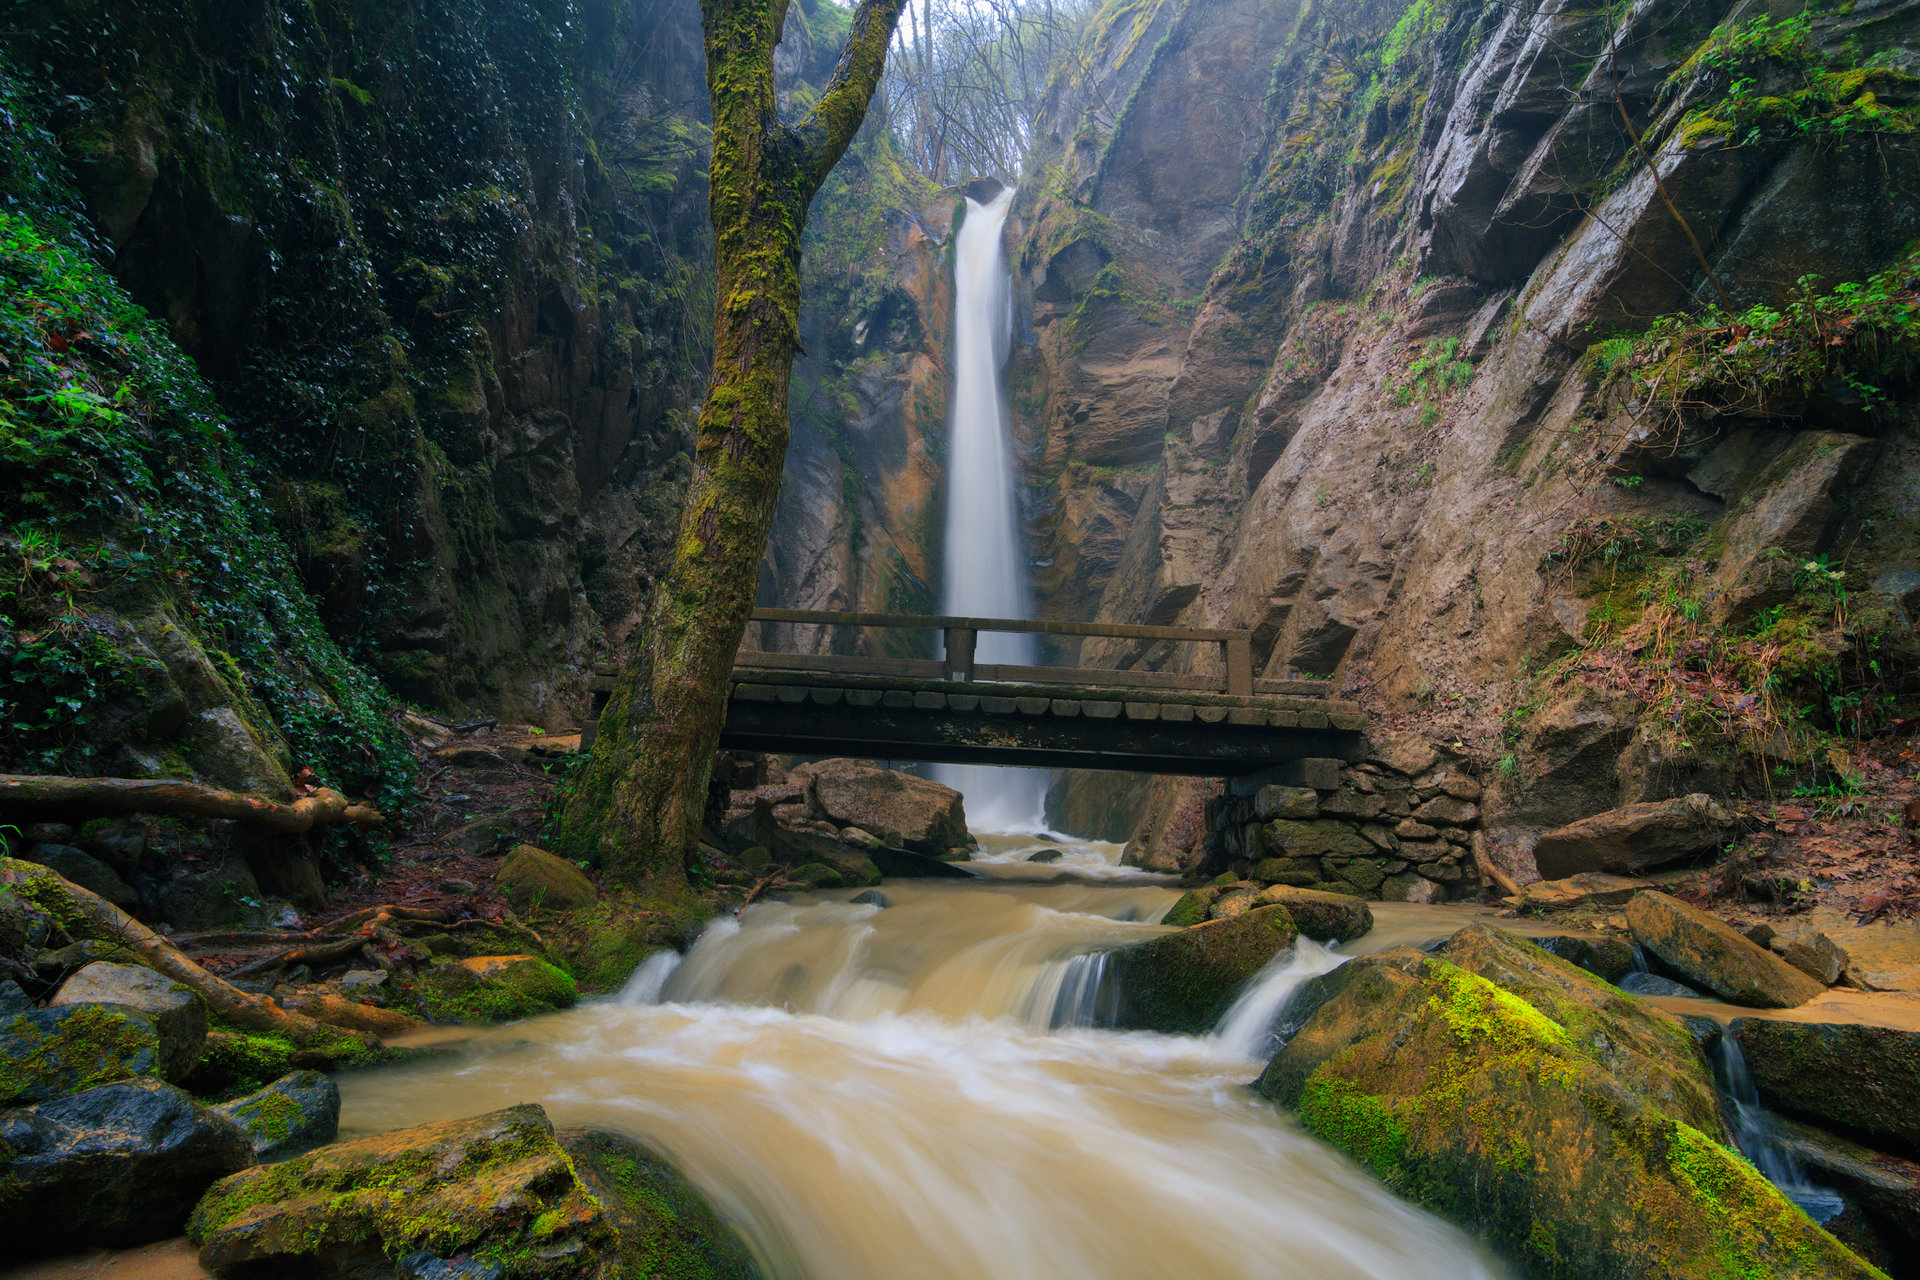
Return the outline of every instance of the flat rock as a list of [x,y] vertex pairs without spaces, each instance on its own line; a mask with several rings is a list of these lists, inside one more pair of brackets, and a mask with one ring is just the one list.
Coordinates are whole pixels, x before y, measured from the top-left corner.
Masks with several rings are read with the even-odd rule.
[[1739,1018],[1729,1025],[1763,1101],[1771,1108],[1913,1155],[1920,1155],[1920,1033],[1851,1023],[1801,1022],[1767,1018]]
[[599,901],[599,892],[590,879],[578,868],[553,854],[529,844],[520,844],[511,851],[495,872],[495,878],[507,898],[520,910],[579,910],[591,907]]
[[1485,1240],[1525,1274],[1594,1280],[1641,1276],[1696,1280],[1734,1275],[1868,1277],[1880,1274],[1819,1228],[1723,1142],[1711,1081],[1689,1032],[1676,1020],[1544,951],[1484,926],[1472,926],[1430,954],[1407,948],[1357,958],[1313,982],[1295,998],[1314,1006],[1256,1082],[1255,1089],[1292,1110],[1307,1129],[1349,1155],[1402,1195]]
[[106,1085],[0,1115],[0,1255],[10,1260],[31,1254],[134,1245],[179,1234],[194,1204],[211,1184],[252,1164],[252,1144],[231,1120],[198,1103],[180,1088],[151,1079]]
[[1257,906],[1229,920],[1203,923],[1113,952],[1111,964],[1123,1001],[1122,1026],[1176,1034],[1194,1034],[1211,1029],[1245,983],[1261,971],[1278,953],[1292,946],[1297,931],[1285,906]]
[[745,1278],[755,1274],[745,1252],[693,1189],[660,1158],[619,1138],[570,1135],[565,1147],[540,1107],[531,1104],[334,1144],[283,1162],[242,1172],[215,1185],[194,1211],[187,1233],[200,1247],[201,1264],[218,1274],[240,1276],[339,1276],[392,1273],[397,1263],[416,1276],[472,1276],[437,1266],[477,1257],[510,1261],[506,1276],[558,1280],[621,1280],[628,1276],[707,1275]]
[[571,1007],[579,1000],[576,985],[570,976],[549,963],[529,954],[467,957],[437,962],[420,975],[419,991],[427,1012],[436,1020],[480,1024],[502,1023]]
[[92,1087],[158,1073],[162,1059],[159,1033],[148,1018],[127,1008],[87,1004],[34,1009],[0,1020],[0,1106],[43,1101]]
[[1535,847],[1535,860],[1542,877],[1553,881],[1587,871],[1631,876],[1722,847],[1738,831],[1732,813],[1705,794],[1694,794],[1683,798],[1634,804],[1590,816],[1541,835]]
[[106,962],[90,963],[67,979],[50,1002],[53,1007],[95,1004],[127,1008],[148,1018],[159,1035],[160,1073],[170,1081],[180,1082],[192,1069],[204,1046],[208,1025],[204,1003],[188,987],[153,970],[139,966]]
[[1519,909],[1548,912],[1568,910],[1587,905],[1614,906],[1624,904],[1645,886],[1644,882],[1604,873],[1586,872],[1558,880],[1541,881],[1526,885],[1511,903]]
[[1286,908],[1300,935],[1321,942],[1346,942],[1365,934],[1373,928],[1372,912],[1365,901],[1355,896],[1275,884],[1257,894],[1257,905],[1280,905]]
[[1825,987],[1757,945],[1726,923],[1658,891],[1641,891],[1628,902],[1625,917],[1636,941],[1646,950],[1702,988],[1731,1003],[1760,1008],[1792,1008],[1824,994]]
[[263,1163],[288,1158],[332,1141],[338,1134],[341,1099],[339,1090],[330,1077],[316,1071],[298,1071],[281,1078],[257,1092],[212,1108],[238,1125],[249,1138],[256,1160]]

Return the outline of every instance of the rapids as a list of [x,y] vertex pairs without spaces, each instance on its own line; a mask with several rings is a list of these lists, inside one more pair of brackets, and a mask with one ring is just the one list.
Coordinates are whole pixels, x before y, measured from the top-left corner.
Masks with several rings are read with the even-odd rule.
[[682,961],[666,952],[643,964],[621,996],[482,1034],[459,1056],[342,1077],[345,1134],[374,1132],[529,1101],[544,1103],[555,1122],[620,1130],[667,1152],[741,1230],[772,1277],[1128,1280],[1133,1277],[1461,1278],[1503,1274],[1468,1237],[1393,1196],[1244,1087],[1260,1068],[1252,1057],[1287,990],[1338,959],[1311,944],[1258,980],[1214,1037],[1173,1037],[1072,1026],[1073,974],[1097,948],[1153,935],[1177,893],[1151,877],[1117,873],[1111,848],[1052,842],[1107,869],[1097,881],[1030,864],[1018,880],[1010,844],[998,876],[973,882],[890,881],[886,907],[851,904],[847,890],[754,905],[738,920],[716,920]]

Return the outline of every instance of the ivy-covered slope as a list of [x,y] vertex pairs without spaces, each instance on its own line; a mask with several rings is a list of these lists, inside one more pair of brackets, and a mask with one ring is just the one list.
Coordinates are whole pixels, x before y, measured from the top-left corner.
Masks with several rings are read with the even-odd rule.
[[11,125],[0,146],[0,419],[0,567],[0,768],[16,771],[183,776],[286,800],[293,764],[312,768],[315,780],[401,811],[409,798],[413,767],[384,690],[343,652],[322,626],[261,495],[262,471],[237,443],[232,423],[190,361],[101,265],[107,249],[88,226],[46,134],[11,71],[0,69],[0,111]]
[[601,0],[442,0],[284,5],[271,0],[65,0],[7,7],[0,38],[106,246],[102,262],[196,363],[258,468],[258,493],[333,635],[408,700],[558,725],[578,719],[586,668],[634,625],[654,555],[671,534],[684,414],[700,383],[709,300],[698,16],[690,3],[640,7]]

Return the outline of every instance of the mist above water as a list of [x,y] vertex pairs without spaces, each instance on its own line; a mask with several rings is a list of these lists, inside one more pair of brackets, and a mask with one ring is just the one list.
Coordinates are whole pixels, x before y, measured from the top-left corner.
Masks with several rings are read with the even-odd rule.
[[[1014,470],[1000,376],[1007,357],[1011,326],[1009,273],[1002,245],[1002,233],[1014,191],[1007,187],[987,205],[969,199],[955,247],[955,312],[949,363],[953,389],[949,425],[942,609],[946,615],[1019,619],[1032,618],[1032,597],[1019,519]],[[1044,828],[1045,771],[945,764],[935,769],[936,778],[964,793],[970,826],[991,831],[1035,831]],[[1038,654],[1032,635],[981,633],[974,659],[980,664],[1033,665]]]

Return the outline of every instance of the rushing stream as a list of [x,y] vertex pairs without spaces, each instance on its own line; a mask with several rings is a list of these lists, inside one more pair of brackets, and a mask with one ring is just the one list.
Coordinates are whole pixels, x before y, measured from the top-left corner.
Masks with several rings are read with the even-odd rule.
[[[886,907],[850,904],[846,892],[754,905],[738,920],[717,921],[683,960],[661,955],[644,964],[621,997],[491,1032],[457,1058],[343,1077],[346,1132],[371,1132],[536,1100],[559,1122],[622,1130],[669,1153],[746,1235],[771,1276],[842,1280],[870,1277],[1039,1278],[1470,1277],[1502,1274],[1466,1236],[1395,1198],[1246,1089],[1267,1024],[1242,1001],[1235,1034],[1187,1038],[1055,1026],[1077,958],[1102,945],[1149,936],[1176,893],[1150,878],[1113,875],[1103,881],[889,881]],[[1326,952],[1304,947],[1297,974],[1274,972],[1248,999],[1332,964]],[[1101,850],[1070,846],[1070,856],[1095,858]],[[1013,870],[1005,844],[997,871]]]

